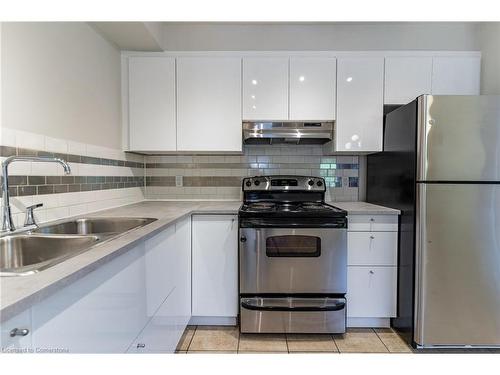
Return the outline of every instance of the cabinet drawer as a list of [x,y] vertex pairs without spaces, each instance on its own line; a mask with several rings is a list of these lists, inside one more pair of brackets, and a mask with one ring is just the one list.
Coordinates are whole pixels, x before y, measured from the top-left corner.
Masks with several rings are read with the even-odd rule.
[[348,232],[348,265],[376,265],[397,266],[397,232]]
[[373,267],[365,266],[348,266],[347,317],[369,317],[373,318],[384,317],[394,317],[396,313],[396,297],[397,267],[383,267],[377,266]]
[[[11,352],[24,352],[31,349],[32,345],[32,334],[31,311],[32,310],[28,309],[5,322],[1,324],[1,334],[0,347],[2,351],[6,353]],[[11,331],[18,329],[19,334],[11,337]],[[27,330],[26,334],[20,330]]]
[[398,215],[348,215],[348,231],[398,231]]

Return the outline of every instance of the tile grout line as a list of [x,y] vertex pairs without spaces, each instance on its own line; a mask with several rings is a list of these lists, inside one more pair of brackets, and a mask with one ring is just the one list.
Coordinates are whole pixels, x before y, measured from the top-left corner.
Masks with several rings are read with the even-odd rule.
[[385,343],[378,334],[374,328],[372,328],[372,330],[375,334],[377,337],[382,343],[386,349],[388,353],[392,353],[389,349]]
[[187,348],[186,353],[188,352],[190,348],[195,335],[198,327],[198,325],[193,326],[195,327],[194,330],[193,335],[192,335]]
[[330,334],[331,339],[332,339],[336,349],[339,354],[341,353],[339,348],[337,344],[334,336],[336,335],[334,334]]

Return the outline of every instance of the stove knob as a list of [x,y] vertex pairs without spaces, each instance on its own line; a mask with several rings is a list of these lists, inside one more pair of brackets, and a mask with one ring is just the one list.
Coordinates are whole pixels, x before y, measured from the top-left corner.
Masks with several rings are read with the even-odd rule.
[[318,187],[321,187],[323,184],[324,183],[320,180],[318,180],[316,184],[317,184]]
[[314,184],[314,182],[311,178],[308,182],[309,187],[310,186],[313,186]]
[[254,182],[255,186],[259,186],[260,185],[260,181],[259,180],[255,180]]
[[247,180],[245,184],[247,187],[250,187],[252,183],[251,182],[250,180]]

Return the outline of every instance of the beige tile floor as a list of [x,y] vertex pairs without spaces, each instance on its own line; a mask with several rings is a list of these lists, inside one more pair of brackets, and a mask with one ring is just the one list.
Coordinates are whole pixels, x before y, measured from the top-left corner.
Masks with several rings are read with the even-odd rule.
[[331,335],[325,334],[321,335],[281,334],[240,334],[238,327],[194,326],[188,326],[178,346],[177,353],[315,353],[402,353],[411,353],[411,349],[391,329],[349,329],[345,335]]
[[[185,331],[177,349],[177,353],[193,354],[197,353],[214,354],[259,353],[346,353],[410,353],[414,352],[391,328],[378,328],[348,329],[344,335],[280,334],[239,334],[239,327],[205,326],[188,326]],[[422,353],[498,353],[498,350],[479,349],[475,350],[441,349],[429,351],[417,351]]]

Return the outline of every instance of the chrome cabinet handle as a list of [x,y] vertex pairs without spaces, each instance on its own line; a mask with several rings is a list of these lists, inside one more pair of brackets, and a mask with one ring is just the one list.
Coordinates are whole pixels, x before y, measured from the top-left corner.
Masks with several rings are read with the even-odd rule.
[[375,273],[373,272],[375,271],[371,270],[368,272],[372,275]]
[[240,238],[240,242],[244,242],[243,243],[247,241],[247,240],[246,236],[241,236]]
[[376,238],[374,236],[370,236],[370,240],[371,238],[372,240]]
[[370,221],[373,222],[376,220],[374,218],[370,218]]
[[143,343],[138,343],[137,346],[137,348],[145,348],[145,344]]
[[10,337],[21,336],[27,336],[29,333],[29,329],[23,328],[22,329],[18,328],[15,328],[10,331]]

